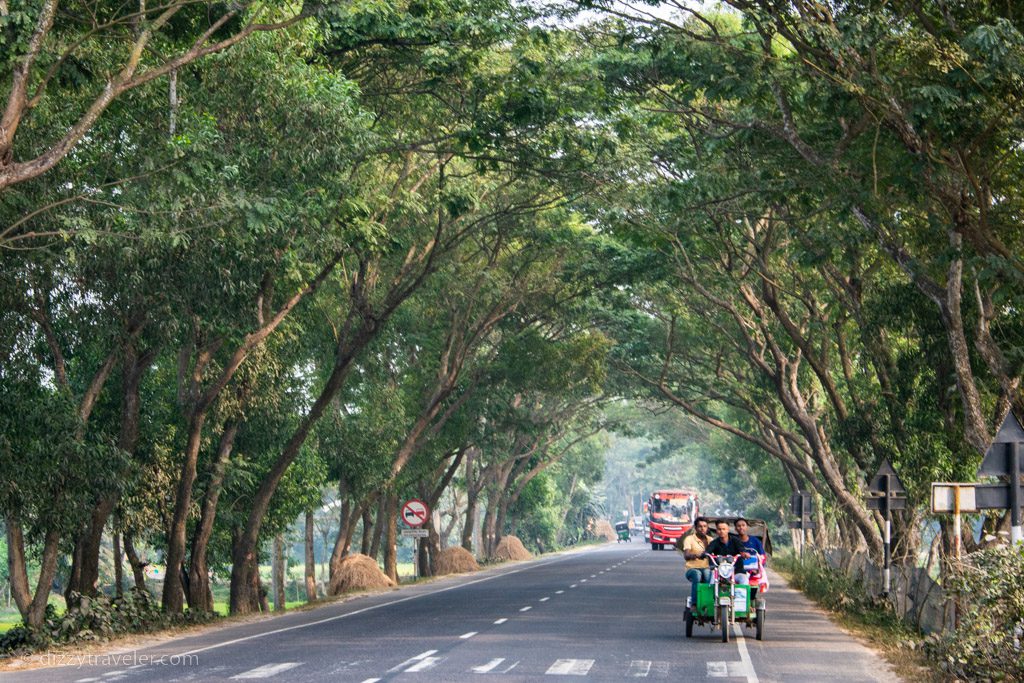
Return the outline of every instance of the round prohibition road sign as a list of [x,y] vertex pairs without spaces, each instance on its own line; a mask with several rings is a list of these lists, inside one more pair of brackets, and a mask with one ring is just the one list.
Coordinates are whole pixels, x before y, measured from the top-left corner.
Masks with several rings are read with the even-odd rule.
[[429,508],[426,503],[418,499],[411,499],[402,505],[402,519],[409,527],[420,527],[426,522],[429,516]]

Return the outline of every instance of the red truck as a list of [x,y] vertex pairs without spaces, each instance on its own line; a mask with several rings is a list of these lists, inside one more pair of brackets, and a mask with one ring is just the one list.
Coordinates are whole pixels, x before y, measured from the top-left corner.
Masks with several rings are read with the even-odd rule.
[[674,545],[678,539],[692,527],[693,521],[698,515],[698,502],[696,492],[677,489],[659,489],[652,492],[645,506],[649,541],[653,550],[660,550],[666,545]]

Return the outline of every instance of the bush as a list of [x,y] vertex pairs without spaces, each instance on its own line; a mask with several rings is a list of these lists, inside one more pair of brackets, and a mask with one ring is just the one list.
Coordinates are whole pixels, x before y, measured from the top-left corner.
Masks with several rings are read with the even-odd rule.
[[200,623],[212,620],[216,615],[186,611],[183,615],[167,615],[148,591],[135,588],[121,598],[112,598],[102,594],[92,597],[72,594],[72,602],[77,604],[58,617],[54,605],[47,605],[44,625],[36,629],[23,624],[12,629],[0,637],[0,656],[27,654],[53,645],[105,640],[117,634],[145,632],[185,623]]
[[898,615],[892,603],[885,598],[874,596],[862,582],[832,567],[825,558],[817,554],[808,554],[802,562],[791,556],[776,556],[775,566],[790,575],[790,584],[827,609],[854,616],[863,623],[892,630],[901,635],[912,636],[916,634]]
[[1013,548],[1004,546],[973,553],[952,569],[946,584],[951,593],[959,596],[960,612],[959,627],[954,631],[929,636],[924,643],[925,651],[953,675],[971,681],[1024,681],[1024,586],[1019,579],[1024,564],[1024,546],[1019,545]]

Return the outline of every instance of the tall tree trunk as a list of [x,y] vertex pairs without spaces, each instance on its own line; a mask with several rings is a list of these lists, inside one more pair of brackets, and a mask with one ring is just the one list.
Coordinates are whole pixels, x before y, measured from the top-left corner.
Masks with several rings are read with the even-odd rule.
[[391,578],[397,585],[398,581],[397,560],[397,533],[398,501],[397,494],[393,492],[388,492],[387,497],[385,524],[386,539],[384,551],[384,573]]
[[255,587],[258,600],[258,610],[264,613],[268,613],[270,610],[267,597],[267,592],[263,584],[258,570],[255,575]]
[[119,532],[115,531],[112,536],[114,560],[115,588],[115,594],[116,598],[123,598],[123,555],[121,547],[121,536]]
[[207,559],[208,546],[212,533],[216,516],[216,511],[227,465],[239,427],[238,421],[231,421],[226,425],[219,442],[217,454],[211,466],[210,478],[203,497],[200,519],[194,529],[189,566],[189,589],[188,602],[191,609],[198,612],[209,613],[214,611]]
[[27,567],[24,548],[24,542],[20,523],[12,514],[8,514],[5,521],[7,548],[8,575],[11,594],[23,619],[27,618],[32,601],[32,595],[29,587]]
[[[67,592],[75,591],[83,595],[94,595],[98,592],[100,548],[104,529],[120,498],[116,491],[107,491],[96,503],[90,515],[88,526],[76,541],[72,569]],[[141,404],[140,389],[142,378],[156,356],[155,349],[139,354],[135,346],[134,333],[124,347],[124,359],[122,365],[122,382],[120,424],[117,447],[129,454],[134,454],[138,441],[140,408]]]
[[379,559],[382,540],[384,533],[387,504],[387,495],[377,495],[377,511],[373,533],[373,539],[370,550],[369,556],[375,559]]
[[365,555],[370,555],[371,546],[373,541],[374,523],[373,517],[370,509],[371,505],[367,505],[363,508],[362,517],[362,535],[360,552]]
[[474,446],[468,449],[465,460],[465,475],[467,499],[465,508],[466,512],[462,529],[460,545],[469,552],[474,552],[473,539],[476,522],[476,514],[478,498],[481,488],[477,477],[473,477],[474,469],[474,464],[480,454],[479,449]]
[[272,580],[274,607],[274,611],[284,611],[286,602],[285,587],[285,555],[284,548],[285,542],[282,534],[277,534],[274,538],[273,545]]
[[174,509],[168,535],[165,578],[163,586],[162,603],[165,610],[169,613],[180,613],[183,607],[184,591],[180,577],[185,556],[186,546],[186,524],[192,500],[192,490],[197,474],[197,465],[203,427],[207,416],[206,410],[201,409],[193,411],[190,417],[184,459],[179,477]]
[[376,335],[380,321],[371,319],[360,326],[352,338],[339,343],[339,349],[332,372],[317,399],[290,438],[253,497],[253,504],[232,556],[231,601],[231,614],[240,614],[252,611],[252,588],[255,584],[252,577],[259,571],[256,562],[259,533],[274,493],[289,466],[298,455],[310,432],[327,407],[344,385],[356,356]]
[[136,590],[146,590],[144,567],[147,565],[140,558],[135,548],[133,533],[130,531],[126,531],[123,537],[125,553],[133,573],[134,582]]
[[42,626],[53,580],[56,573],[59,550],[59,532],[53,530],[47,531],[44,540],[43,553],[40,562],[40,571],[34,595],[30,592],[24,538],[20,522],[12,515],[7,516],[8,561],[9,579],[14,598],[24,621],[34,629]]
[[314,511],[310,509],[305,512],[305,524],[304,547],[305,551],[304,564],[304,572],[307,602],[314,602],[318,599],[315,572],[316,570],[314,548]]
[[[333,585],[336,574],[341,562],[348,553],[349,549],[346,543],[348,536],[348,528],[352,521],[352,504],[350,498],[340,492],[339,495],[344,495],[341,499],[339,519],[339,526],[333,547],[329,562],[329,577]],[[339,489],[343,488],[340,484]]]
[[[331,273],[343,257],[340,253],[334,255],[316,275],[275,310],[266,307],[271,315],[265,317],[261,308],[258,328],[247,334],[227,359],[216,378],[200,391],[203,369],[208,366],[221,341],[217,341],[201,350],[192,369],[190,389],[194,395],[190,402],[188,435],[171,524],[168,530],[167,570],[163,594],[163,604],[166,612],[180,612],[184,604],[180,577],[185,554],[187,516],[191,505],[192,487],[196,478],[196,470],[203,426],[209,410],[251,353],[262,345],[304,297],[315,292]],[[253,605],[251,592],[256,584],[251,578],[258,568],[254,566],[259,528],[273,493],[284,472],[278,463],[270,472],[255,496],[252,513],[236,545],[240,556],[233,557],[232,584],[232,613],[236,602],[234,585],[237,581],[239,591],[245,591],[247,595],[239,597],[238,604]],[[311,425],[304,420],[300,429],[302,437],[298,444],[286,447],[286,453],[295,448],[288,463],[296,456]],[[187,393],[183,386],[188,364],[179,362],[180,391],[184,397]],[[189,359],[186,353],[179,361]],[[264,294],[261,290],[260,301]]]

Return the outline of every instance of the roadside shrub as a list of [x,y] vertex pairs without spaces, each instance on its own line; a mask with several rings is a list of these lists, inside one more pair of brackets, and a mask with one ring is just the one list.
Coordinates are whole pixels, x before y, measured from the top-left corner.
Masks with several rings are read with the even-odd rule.
[[960,678],[972,681],[1024,681],[1024,586],[1020,579],[1024,563],[1024,544],[1013,547],[1002,546],[969,554],[959,565],[955,565],[945,583],[950,591],[958,596],[960,608],[959,626],[955,631],[930,635],[924,642],[925,651],[950,673]]
[[40,628],[31,628],[23,624],[11,629],[0,637],[0,656],[21,655],[44,649],[52,645],[104,640],[119,634],[147,632],[179,624],[202,623],[216,618],[216,614],[206,614],[187,611],[181,615],[167,615],[148,591],[140,589],[134,589],[121,598],[114,598],[101,594],[97,596],[86,596],[72,595],[72,602],[78,605],[57,616],[55,606],[47,605],[44,623]]

